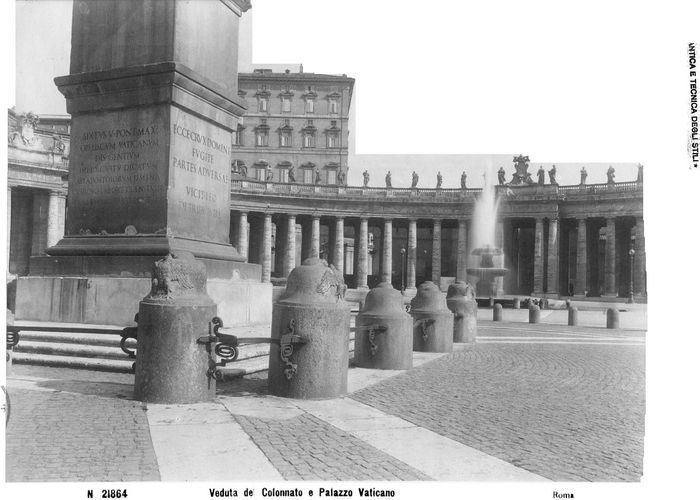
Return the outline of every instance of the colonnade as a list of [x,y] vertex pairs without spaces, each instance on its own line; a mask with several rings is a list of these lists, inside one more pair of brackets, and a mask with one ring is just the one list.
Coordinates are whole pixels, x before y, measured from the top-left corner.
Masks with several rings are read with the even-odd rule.
[[[242,256],[262,266],[263,282],[286,278],[291,270],[303,260],[310,257],[324,257],[342,273],[352,288],[367,289],[387,281],[411,294],[422,281],[430,280],[444,287],[453,279],[467,280],[466,268],[477,263],[468,256],[471,249],[469,231],[471,224],[470,218],[417,218],[291,214],[234,211],[232,215],[232,240]],[[644,228],[642,217],[561,217],[547,216],[500,218],[495,227],[495,245],[504,249],[504,255],[493,260],[496,267],[504,266],[510,270],[506,277],[497,279],[497,295],[574,296],[627,296],[630,283],[630,249],[635,249],[633,274],[635,296],[646,295]]]

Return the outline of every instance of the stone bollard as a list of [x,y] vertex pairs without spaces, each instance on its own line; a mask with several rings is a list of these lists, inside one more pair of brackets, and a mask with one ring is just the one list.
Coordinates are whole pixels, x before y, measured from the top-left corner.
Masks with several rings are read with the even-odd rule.
[[516,297],[516,298],[513,299],[513,309],[519,309],[521,308],[520,299]]
[[354,362],[355,366],[361,368],[396,370],[407,370],[412,368],[413,350],[412,325],[412,318],[405,310],[402,294],[389,283],[382,283],[367,293],[364,310],[356,316],[355,327],[377,325],[387,327],[386,331],[379,333],[364,329],[355,329],[355,345]]
[[281,339],[290,334],[298,335],[307,340],[306,344],[292,348],[271,344],[269,358],[268,387],[272,395],[300,399],[326,399],[340,397],[347,393],[350,324],[351,312],[345,297],[346,286],[342,276],[324,260],[317,258],[309,258],[292,270],[288,277],[286,289],[278,302],[273,305],[271,335],[272,339]]
[[191,253],[183,252],[176,255],[170,255],[155,263],[151,291],[139,304],[137,352],[134,388],[134,399],[149,403],[184,404],[208,401],[215,399],[215,380],[207,375],[210,357],[206,346],[197,343],[198,338],[209,334],[210,322],[217,314],[217,306],[206,292],[206,271],[204,263],[197,261]]
[[607,329],[619,329],[620,327],[619,313],[618,309],[613,307],[607,310]]
[[544,298],[542,298],[539,303],[540,309],[547,309],[548,307],[548,299]]
[[500,304],[495,304],[493,311],[493,321],[502,321],[502,305]]
[[536,303],[535,299],[531,298],[528,298],[528,308],[532,307]]
[[365,306],[366,298],[364,299],[360,299],[359,301],[358,308],[358,312],[362,312],[363,311]]
[[573,306],[569,308],[568,313],[568,326],[578,326],[578,310],[576,306]]
[[454,314],[454,327],[453,342],[458,343],[471,343],[476,342],[478,305],[476,301],[474,289],[472,285],[459,280],[448,286],[446,302],[448,307]]
[[418,287],[417,293],[411,302],[411,315],[414,321],[413,326],[413,350],[424,352],[453,352],[454,315],[447,306],[445,297],[433,282],[425,282]]
[[534,324],[539,323],[540,321],[540,308],[537,306],[533,304],[533,305],[529,307],[529,323]]

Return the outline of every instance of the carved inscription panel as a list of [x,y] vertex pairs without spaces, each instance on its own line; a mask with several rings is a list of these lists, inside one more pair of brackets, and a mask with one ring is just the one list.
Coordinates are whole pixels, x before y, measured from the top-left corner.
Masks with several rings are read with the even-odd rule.
[[140,234],[151,234],[164,231],[166,226],[167,174],[168,166],[165,155],[168,149],[167,143],[169,131],[167,112],[162,106],[142,109],[110,112],[99,115],[79,115],[74,117],[71,137],[72,145],[68,202],[67,234],[121,234],[129,224],[135,227]]
[[168,217],[170,222],[170,226],[173,236],[229,244],[230,203],[230,133],[223,129],[174,107],[171,112],[171,123],[170,132],[171,144],[169,161],[170,167]]

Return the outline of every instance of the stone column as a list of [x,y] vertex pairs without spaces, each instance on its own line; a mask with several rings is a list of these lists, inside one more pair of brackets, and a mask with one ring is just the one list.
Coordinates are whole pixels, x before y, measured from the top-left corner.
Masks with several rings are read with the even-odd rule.
[[642,217],[636,217],[636,233],[635,246],[634,267],[634,295],[637,297],[646,297],[647,293],[646,288],[646,259],[645,246],[644,225],[644,221]]
[[287,219],[286,242],[284,252],[284,259],[282,276],[286,278],[294,268],[296,263],[296,215],[288,215]]
[[615,281],[616,268],[615,264],[616,260],[616,243],[615,218],[611,217],[606,220],[606,233],[605,256],[605,262],[604,291],[603,296],[612,297],[616,297],[616,279]]
[[416,286],[416,272],[417,250],[417,219],[409,219],[408,241],[407,258],[407,272],[406,295],[415,295],[417,291]]
[[[501,219],[496,221],[495,234],[495,245],[503,251],[504,245],[504,221]],[[502,297],[504,294],[504,287],[503,289],[504,278],[501,276],[495,278],[497,287],[496,292],[496,297]],[[494,257],[494,265],[497,267],[504,268],[505,257],[504,255]]]
[[47,246],[50,220],[49,213],[49,197],[46,191],[34,191],[33,201],[32,216],[31,243],[31,256],[44,256]]
[[11,248],[10,244],[11,236],[11,230],[12,208],[12,187],[8,186],[7,189],[7,226],[6,230],[7,234],[6,247],[7,251],[6,258],[6,274],[9,274],[10,266],[10,254]]
[[248,250],[249,243],[248,226],[247,213],[242,211],[239,215],[238,227],[237,242],[237,250],[239,255],[247,262],[248,260],[249,248]]
[[270,283],[272,260],[272,214],[264,214],[263,233],[263,241],[261,247],[261,257],[260,259],[262,267],[262,283]]
[[360,218],[360,226],[358,242],[357,271],[357,289],[368,289],[367,283],[368,271],[368,218]]
[[382,282],[391,283],[392,277],[392,225],[392,219],[385,219],[384,227],[383,244],[382,278]]
[[440,286],[441,266],[441,219],[435,219],[433,227],[433,235],[432,258],[432,280],[438,287]]
[[312,219],[311,234],[310,257],[314,258],[318,258],[320,253],[320,216],[313,216]]
[[535,244],[534,253],[534,289],[533,294],[537,295],[541,295],[544,293],[543,288],[544,271],[543,238],[543,218],[539,217],[536,220]]
[[467,278],[466,269],[468,264],[467,247],[467,227],[466,220],[460,219],[458,222],[458,245],[457,268],[457,272],[456,274],[457,280],[466,282]]
[[558,280],[559,276],[559,250],[558,219],[549,219],[549,228],[547,276],[547,297],[554,298],[558,298],[559,294],[559,284]]
[[342,275],[344,274],[344,256],[345,252],[344,247],[344,220],[341,216],[336,218],[335,233],[335,241],[334,248],[333,263],[337,271]]
[[587,281],[587,225],[586,218],[580,218],[578,221],[576,267],[576,278],[574,295],[577,297],[584,297],[588,286]]
[[59,222],[62,214],[60,212],[59,199],[60,193],[55,191],[50,191],[49,198],[47,220],[47,229],[46,246],[49,247],[53,246],[60,240],[63,235],[60,231]]

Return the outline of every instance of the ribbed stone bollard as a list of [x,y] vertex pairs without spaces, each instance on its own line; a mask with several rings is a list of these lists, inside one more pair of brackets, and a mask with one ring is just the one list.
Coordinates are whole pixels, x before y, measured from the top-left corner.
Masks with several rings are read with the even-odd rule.
[[578,310],[576,306],[573,306],[569,308],[568,313],[568,326],[578,326]]
[[406,370],[412,368],[413,351],[412,318],[405,310],[402,294],[389,283],[381,283],[375,288],[369,291],[365,300],[365,307],[355,318],[355,327],[361,327],[374,325],[385,326],[387,330],[380,333],[370,330],[363,329],[355,331],[355,342],[354,363],[356,367],[363,368],[394,370]]
[[618,309],[613,307],[607,310],[607,329],[620,329],[620,324],[619,313]]
[[536,324],[540,322],[540,308],[534,304],[529,307],[529,323],[534,324]]
[[206,346],[197,343],[198,337],[209,335],[209,324],[217,314],[217,306],[206,292],[206,271],[204,263],[196,260],[191,253],[184,252],[174,255],[170,255],[155,263],[151,291],[139,304],[137,351],[134,390],[135,400],[149,403],[184,404],[208,401],[215,399],[215,380],[207,376],[210,358]]
[[411,302],[411,315],[414,321],[413,330],[413,350],[424,352],[453,352],[454,316],[447,306],[445,297],[433,282],[425,282],[419,286],[416,295]]
[[500,304],[495,304],[493,311],[493,321],[502,321],[502,305]]
[[453,342],[458,343],[471,343],[476,342],[477,326],[477,317],[478,305],[476,301],[474,289],[472,285],[460,280],[448,286],[446,301],[448,307],[454,314],[454,325]]
[[298,399],[328,399],[344,396],[347,392],[350,324],[351,312],[345,297],[346,286],[341,274],[324,260],[317,258],[309,258],[290,272],[284,294],[273,306],[271,337],[277,339],[292,334],[307,339],[307,344],[297,344],[285,349],[273,343],[270,348],[268,378],[268,386],[272,395]]
[[516,297],[516,298],[513,299],[513,309],[519,309],[521,308],[520,299]]

